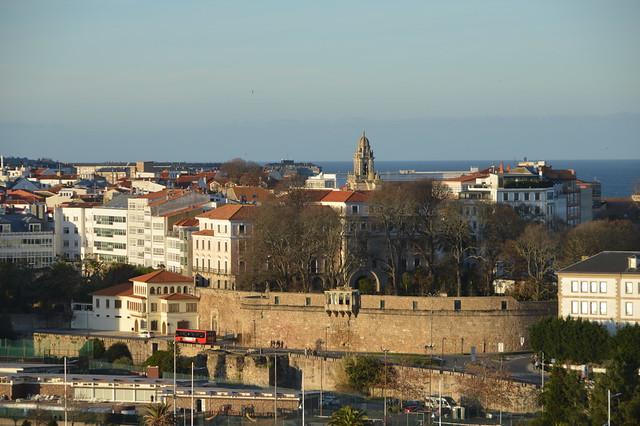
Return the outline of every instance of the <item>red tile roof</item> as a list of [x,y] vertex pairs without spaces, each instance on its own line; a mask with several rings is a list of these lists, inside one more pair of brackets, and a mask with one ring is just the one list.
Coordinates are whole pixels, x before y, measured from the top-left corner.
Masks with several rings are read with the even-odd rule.
[[152,283],[184,283],[182,282],[193,283],[193,278],[185,276],[172,272],[161,269],[147,274],[142,275],[137,277],[131,278],[130,281]]
[[255,202],[262,203],[272,198],[274,194],[269,190],[261,187],[253,186],[234,186],[227,191],[227,197],[231,198],[235,197],[234,199],[241,202],[245,202],[250,203]]
[[221,220],[243,220],[250,219],[255,213],[255,207],[251,205],[231,204],[226,204],[222,206],[204,213],[196,217]]
[[340,202],[344,203],[349,202],[367,202],[370,197],[370,191],[342,191],[331,191],[320,201],[325,202]]
[[174,223],[174,226],[178,226],[191,227],[198,226],[199,221],[195,218],[184,218]]
[[93,292],[92,295],[99,296],[129,296],[133,295],[133,283],[122,283]]
[[202,231],[197,231],[192,233],[192,235],[210,236],[214,236],[214,231],[212,230],[200,230]]
[[175,293],[173,294],[165,295],[160,297],[160,299],[169,300],[196,300],[199,298],[193,295],[181,293]]

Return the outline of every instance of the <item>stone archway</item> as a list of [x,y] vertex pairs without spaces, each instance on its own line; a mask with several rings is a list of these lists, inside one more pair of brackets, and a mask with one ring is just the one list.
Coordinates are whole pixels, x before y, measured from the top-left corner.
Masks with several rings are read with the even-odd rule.
[[372,282],[374,286],[377,293],[381,293],[383,289],[383,285],[381,279],[375,271],[360,269],[350,274],[348,281],[349,286],[353,288],[358,288],[358,281],[362,278],[369,278]]

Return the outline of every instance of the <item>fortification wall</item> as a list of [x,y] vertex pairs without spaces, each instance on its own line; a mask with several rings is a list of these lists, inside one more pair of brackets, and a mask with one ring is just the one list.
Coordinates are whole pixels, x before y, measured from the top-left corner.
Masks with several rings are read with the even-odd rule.
[[468,353],[473,345],[478,352],[519,351],[529,349],[527,327],[543,317],[556,314],[556,302],[519,302],[510,297],[429,297],[361,296],[361,309],[355,316],[329,314],[325,311],[324,294],[274,293],[266,294],[209,289],[200,289],[199,319],[201,327],[214,329],[220,334],[236,333],[245,345],[268,347],[274,341],[280,341],[288,348],[319,348],[355,352],[380,352],[382,348],[399,353]]

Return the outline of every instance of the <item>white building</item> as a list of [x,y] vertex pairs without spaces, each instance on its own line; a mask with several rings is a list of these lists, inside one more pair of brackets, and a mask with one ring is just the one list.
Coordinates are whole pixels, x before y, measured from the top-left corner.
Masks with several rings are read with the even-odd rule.
[[187,218],[176,222],[173,227],[173,231],[167,235],[166,242],[166,269],[170,271],[189,276],[192,276],[192,233],[198,230],[198,220],[194,218]]
[[244,204],[227,204],[197,216],[199,223],[199,230],[192,233],[193,270],[198,280],[203,283],[208,283],[210,287],[228,289],[234,289],[237,275],[240,272],[245,270],[246,264],[243,257],[246,250],[246,241],[251,231],[251,219],[256,208],[252,205]]
[[173,229],[173,224],[182,219],[193,217],[207,209],[209,204],[209,196],[191,191],[175,190],[165,190],[159,192],[133,197],[128,200],[128,223],[127,227],[128,241],[128,263],[138,265],[157,268],[166,266],[166,237]]
[[618,326],[640,323],[640,269],[638,265],[638,259],[640,252],[623,252],[605,251],[569,266],[558,272],[558,302],[559,316],[564,318],[568,317],[581,318],[605,324],[612,331]]
[[164,335],[174,334],[176,328],[198,329],[198,305],[199,299],[196,295],[194,282],[192,278],[164,270],[157,270],[150,273],[130,279],[130,283],[125,283],[106,288],[93,293],[91,305],[78,303],[72,305],[74,315],[71,327],[78,329],[105,330],[139,333],[137,332],[148,331]]
[[333,189],[337,188],[337,174],[329,174],[321,172],[317,175],[312,176],[308,177],[305,183],[305,187],[309,189]]
[[5,215],[0,215],[0,262],[20,263],[24,263],[36,269],[48,267],[55,261],[55,257],[54,236],[53,232],[46,229],[46,223],[42,220],[31,214],[7,214]]
[[56,253],[65,260],[74,261],[79,261],[83,259],[92,252],[87,240],[87,231],[86,226],[87,222],[85,213],[96,204],[86,203],[68,203],[54,209],[55,249]]

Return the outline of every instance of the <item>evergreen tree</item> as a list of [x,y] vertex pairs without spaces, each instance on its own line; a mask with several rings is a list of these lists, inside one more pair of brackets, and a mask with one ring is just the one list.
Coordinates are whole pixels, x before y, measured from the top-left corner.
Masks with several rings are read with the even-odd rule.
[[541,419],[541,423],[545,425],[554,425],[558,424],[575,425],[583,425],[588,424],[588,419],[586,411],[587,405],[587,394],[584,385],[580,382],[579,377],[574,373],[557,367],[552,370],[550,379],[545,385],[545,387],[540,397],[540,402],[544,407]]

